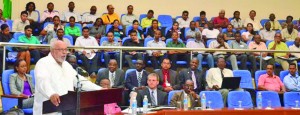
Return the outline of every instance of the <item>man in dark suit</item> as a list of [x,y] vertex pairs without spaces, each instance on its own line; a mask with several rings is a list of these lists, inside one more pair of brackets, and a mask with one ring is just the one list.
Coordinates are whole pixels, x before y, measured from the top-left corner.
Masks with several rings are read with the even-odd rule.
[[143,100],[145,95],[147,96],[148,102],[149,103],[153,106],[167,105],[167,97],[168,99],[167,93],[157,89],[157,87],[159,83],[159,77],[156,73],[152,73],[148,75],[147,84],[149,85],[143,90],[138,90],[137,93],[137,105],[140,107],[142,107]]
[[142,60],[137,60],[136,65],[136,71],[135,71],[128,73],[128,75],[126,79],[125,87],[130,90],[133,91],[139,90],[141,89],[145,89],[147,85],[147,79],[148,73],[143,69],[145,65],[144,61]]
[[161,89],[166,92],[169,92],[173,90],[177,90],[181,89],[179,82],[178,75],[177,77],[177,72],[173,70],[169,69],[171,68],[171,63],[170,59],[167,58],[163,59],[163,60],[161,64],[162,69],[158,70],[155,70],[155,74],[156,72],[159,76],[159,84],[158,89]]
[[183,70],[179,72],[179,75],[180,85],[183,86],[185,81],[188,79],[191,79],[194,83],[194,89],[196,93],[200,93],[198,92],[205,90],[206,85],[206,81],[204,72],[202,72],[196,68],[198,68],[198,66],[199,62],[197,58],[193,58],[190,63],[190,67],[187,69],[183,69]]
[[109,61],[108,68],[107,68],[103,70],[98,72],[97,78],[95,83],[98,85],[100,85],[100,81],[105,78],[110,80],[110,86],[113,88],[123,88],[124,86],[124,74],[123,70],[119,69],[118,70],[118,65],[116,60],[114,59],[112,59]]

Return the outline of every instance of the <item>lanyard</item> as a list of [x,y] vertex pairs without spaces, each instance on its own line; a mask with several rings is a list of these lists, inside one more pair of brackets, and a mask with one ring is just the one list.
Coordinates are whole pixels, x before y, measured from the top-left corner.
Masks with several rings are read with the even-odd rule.
[[[296,77],[294,80],[293,76],[290,76],[293,81],[294,81],[295,85],[298,85],[298,81]],[[296,79],[296,80],[295,81],[295,79]]]

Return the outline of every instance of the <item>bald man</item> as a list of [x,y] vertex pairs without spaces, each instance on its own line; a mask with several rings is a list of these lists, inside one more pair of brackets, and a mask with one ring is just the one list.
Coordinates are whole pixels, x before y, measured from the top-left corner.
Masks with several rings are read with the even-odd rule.
[[229,20],[225,17],[225,10],[221,10],[220,9],[219,16],[214,18],[213,23],[216,29],[217,28],[227,28],[228,24],[229,24]]

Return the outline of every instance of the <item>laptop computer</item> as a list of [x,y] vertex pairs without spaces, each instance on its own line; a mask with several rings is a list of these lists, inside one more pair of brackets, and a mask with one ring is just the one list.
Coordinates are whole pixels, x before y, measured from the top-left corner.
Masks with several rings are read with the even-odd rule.
[[224,77],[223,80],[222,84],[221,89],[235,89],[239,88],[241,79],[241,77]]

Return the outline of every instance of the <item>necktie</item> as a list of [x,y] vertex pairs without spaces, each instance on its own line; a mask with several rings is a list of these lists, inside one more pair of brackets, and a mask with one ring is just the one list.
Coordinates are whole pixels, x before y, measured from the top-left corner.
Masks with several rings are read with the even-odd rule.
[[154,95],[154,91],[152,91],[151,94],[151,102],[152,106],[156,106],[156,101]]
[[141,72],[138,72],[138,78],[137,76],[138,80],[138,85],[140,88],[141,84],[141,81],[142,77]]
[[222,79],[224,78],[223,70],[221,69],[220,68]]
[[192,72],[192,80],[194,83],[194,89],[198,88],[197,87],[197,82],[194,71],[190,71]]
[[112,87],[114,84],[115,77],[113,72],[111,75],[111,80],[110,78],[111,82],[112,83],[110,83]]

